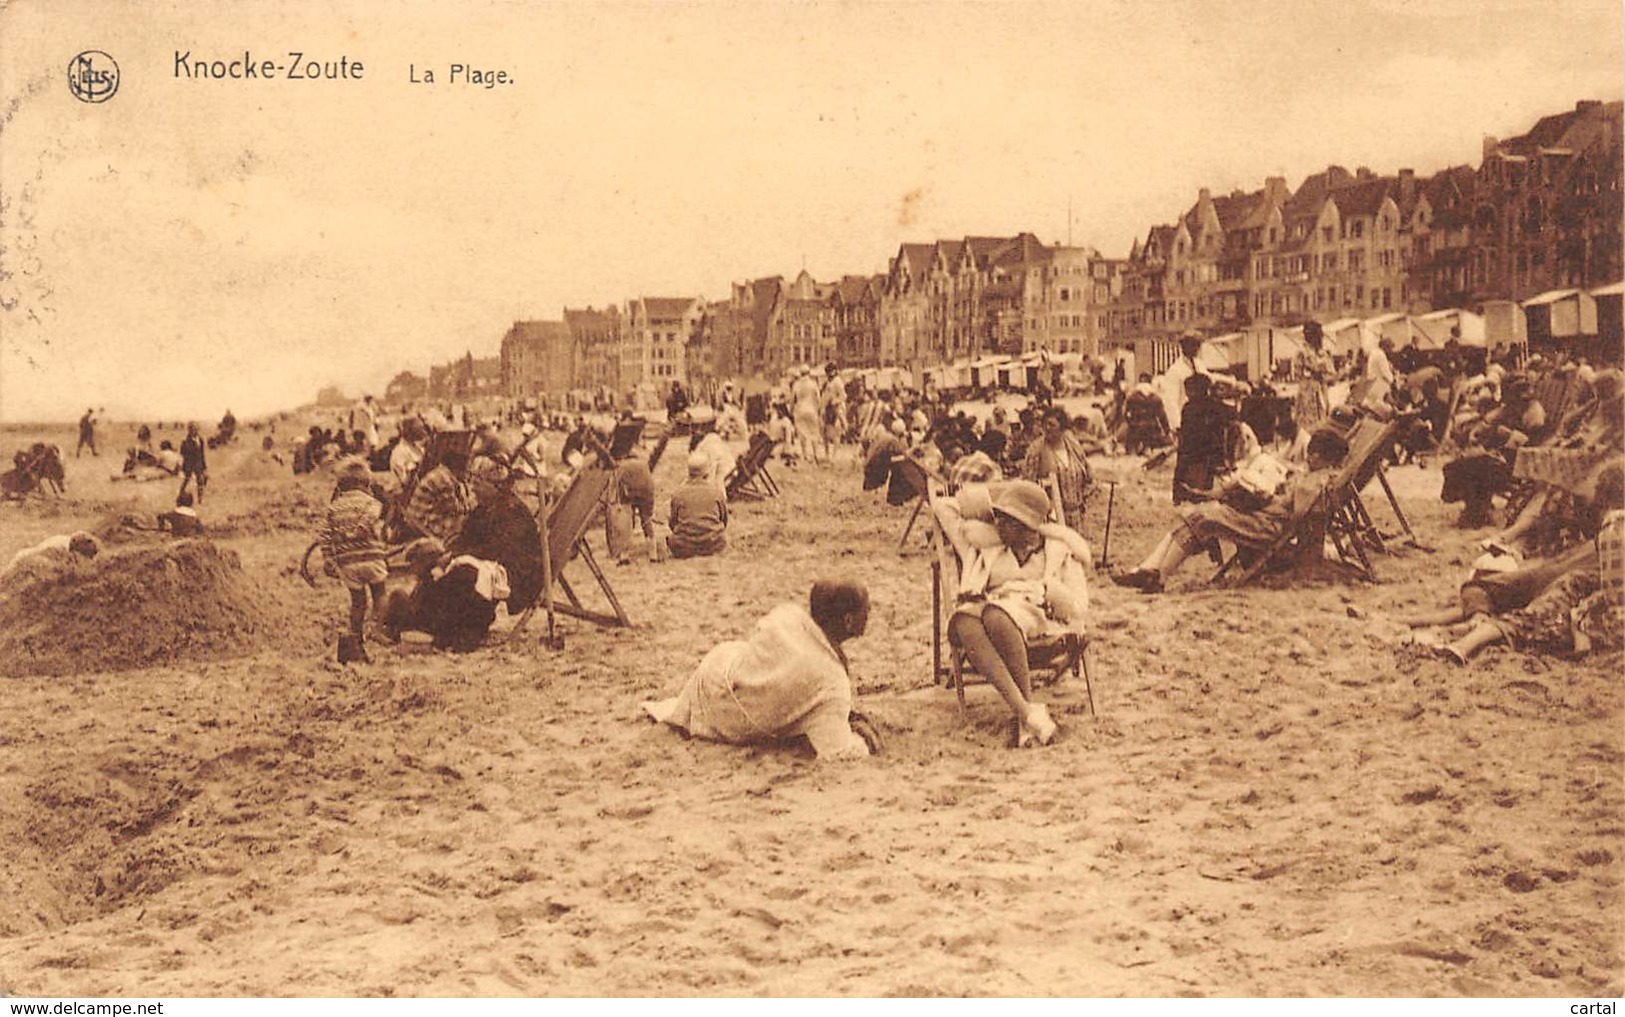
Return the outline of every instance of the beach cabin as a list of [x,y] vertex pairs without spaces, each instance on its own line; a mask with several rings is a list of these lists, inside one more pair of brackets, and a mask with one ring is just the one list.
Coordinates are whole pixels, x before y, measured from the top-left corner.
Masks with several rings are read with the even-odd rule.
[[[1524,309],[1512,300],[1493,300],[1484,302],[1482,313],[1484,324],[1483,343],[1491,348],[1510,346],[1526,346],[1528,341],[1527,320]],[[1463,342],[1467,341],[1464,335]]]
[[1596,302],[1590,293],[1578,289],[1550,290],[1522,303],[1526,315],[1528,340],[1534,345],[1598,335]]
[[1419,349],[1427,350],[1442,349],[1453,335],[1457,334],[1462,345],[1482,348],[1486,343],[1486,321],[1483,316],[1461,309],[1442,309],[1410,319]]
[[1594,289],[1590,293],[1595,303],[1598,341],[1601,349],[1615,351],[1613,360],[1617,360],[1619,352],[1625,344],[1625,327],[1622,323],[1622,300],[1625,296],[1625,281]]
[[992,388],[999,384],[998,375],[998,368],[1006,362],[1004,358],[996,357],[987,357],[969,364],[970,383],[973,388]]
[[1352,357],[1361,351],[1376,346],[1376,338],[1372,337],[1367,343],[1368,334],[1364,320],[1356,318],[1341,318],[1321,324],[1324,350],[1332,356],[1340,358]]

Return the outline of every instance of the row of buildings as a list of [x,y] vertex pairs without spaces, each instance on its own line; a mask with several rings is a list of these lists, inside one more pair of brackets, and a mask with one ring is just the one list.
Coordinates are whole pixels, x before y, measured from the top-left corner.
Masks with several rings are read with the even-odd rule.
[[901,244],[883,273],[819,282],[804,270],[792,280],[774,276],[733,283],[726,297],[640,297],[606,308],[565,309],[561,320],[516,322],[503,338],[499,358],[466,358],[432,370],[427,394],[438,399],[490,394],[522,397],[573,390],[667,389],[672,381],[700,387],[725,377],[776,376],[795,363],[918,368],[959,359],[1037,352],[1091,355],[1150,336],[1307,322],[1396,311],[1414,314],[1494,300],[1521,300],[1551,289],[1597,286],[1622,279],[1622,114],[1625,104],[1583,101],[1512,139],[1485,138],[1480,166],[1455,166],[1426,176],[1330,166],[1291,189],[1283,177],[1268,177],[1259,189],[1216,195],[1206,188],[1173,222],[1152,226],[1123,259],[1107,257],[1091,247],[1047,244],[1031,233]]

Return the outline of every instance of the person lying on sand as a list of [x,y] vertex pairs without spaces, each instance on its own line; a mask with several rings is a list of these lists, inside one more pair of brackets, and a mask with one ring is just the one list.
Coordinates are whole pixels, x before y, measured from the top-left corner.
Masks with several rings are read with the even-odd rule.
[[1315,431],[1308,445],[1309,472],[1287,481],[1282,490],[1254,508],[1238,508],[1218,500],[1202,502],[1181,510],[1182,523],[1165,536],[1133,570],[1113,577],[1113,582],[1149,593],[1161,593],[1165,582],[1190,555],[1209,547],[1213,541],[1222,540],[1252,548],[1268,548],[1281,534],[1289,522],[1318,498],[1348,454],[1347,440],[1330,428]]
[[94,558],[101,549],[100,541],[86,531],[77,531],[72,534],[62,534],[46,538],[37,544],[19,551],[12,557],[4,570],[0,570],[0,576],[7,575],[31,561],[53,559],[63,562]]
[[852,690],[843,643],[864,633],[870,609],[866,587],[850,580],[815,582],[807,606],[795,603],[780,604],[759,621],[747,639],[724,642],[710,650],[673,697],[641,704],[653,720],[678,728],[687,735],[720,742],[744,744],[806,736],[819,758],[861,758],[879,752],[879,742],[868,722],[852,712]]
[[1561,560],[1572,563],[1570,569],[1550,583],[1524,607],[1495,616],[1479,613],[1454,641],[1438,648],[1441,657],[1464,664],[1486,646],[1505,640],[1522,650],[1561,655],[1581,655],[1593,650],[1616,650],[1625,645],[1625,472],[1615,466],[1599,477],[1593,503],[1606,512],[1594,542],[1594,555],[1568,556]]

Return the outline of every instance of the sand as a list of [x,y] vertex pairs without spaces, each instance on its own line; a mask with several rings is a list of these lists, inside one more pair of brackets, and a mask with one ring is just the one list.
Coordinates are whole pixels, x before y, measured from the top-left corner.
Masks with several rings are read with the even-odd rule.
[[[1099,717],[1074,681],[1049,695],[1063,734],[1046,750],[1006,750],[1006,711],[987,687],[971,688],[966,714],[930,677],[928,556],[917,539],[895,550],[908,513],[860,491],[856,464],[777,471],[782,498],[736,506],[729,552],[719,559],[607,568],[635,628],[615,631],[564,618],[562,652],[544,648],[539,614],[525,632],[460,658],[411,645],[375,649],[372,667],[340,667],[330,659],[347,598],[332,581],[307,592],[294,570],[327,496],[323,480],[230,472],[238,447],[210,452],[216,478],[202,511],[220,554],[236,558],[252,597],[286,612],[285,628],[155,666],[0,679],[9,718],[0,745],[0,992],[18,995],[1288,995],[1601,996],[1625,992],[1620,883],[1625,869],[1620,657],[1568,663],[1496,649],[1462,669],[1401,644],[1397,614],[1449,601],[1481,535],[1450,530],[1435,468],[1393,471],[1403,505],[1433,551],[1380,556],[1378,586],[1316,579],[1240,592],[1206,588],[1211,566],[1193,561],[1160,598],[1097,583],[1091,666]],[[848,646],[861,706],[882,728],[888,753],[865,763],[819,764],[802,745],[737,748],[687,740],[643,720],[637,704],[771,607],[831,573],[865,580],[875,599],[870,634]],[[171,485],[110,485],[89,460],[68,459],[69,499],[0,507],[0,552],[164,506]],[[1147,475],[1123,461],[1110,554],[1116,564],[1143,552],[1171,521],[1167,467]],[[668,492],[682,460],[668,455],[656,480]],[[592,578],[576,563],[568,575],[597,604]],[[1098,544],[1104,498],[1086,528]]]

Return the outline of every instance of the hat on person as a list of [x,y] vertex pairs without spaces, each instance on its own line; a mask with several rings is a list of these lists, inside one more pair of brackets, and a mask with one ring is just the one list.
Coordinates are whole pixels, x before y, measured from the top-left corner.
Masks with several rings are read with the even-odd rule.
[[690,453],[687,460],[687,470],[690,477],[697,477],[705,475],[711,468],[711,457],[704,452],[696,450]]
[[359,481],[364,484],[370,483],[371,477],[370,465],[366,460],[356,456],[347,456],[339,461],[336,468],[338,480],[342,482],[346,481],[353,482]]
[[899,437],[904,436],[907,432],[906,424],[899,418],[893,418],[890,427],[891,433]]
[[1050,509],[1049,498],[1042,488],[1034,482],[1025,480],[1017,480],[990,487],[993,512],[1007,515],[1031,529],[1037,529],[1046,522]]
[[493,485],[505,482],[508,478],[509,471],[505,466],[490,457],[480,456],[472,460],[469,469],[469,479],[479,480]]
[[405,551],[405,556],[409,565],[414,569],[419,569],[426,565],[436,563],[445,553],[444,545],[438,539],[430,537],[422,537],[409,544]]

